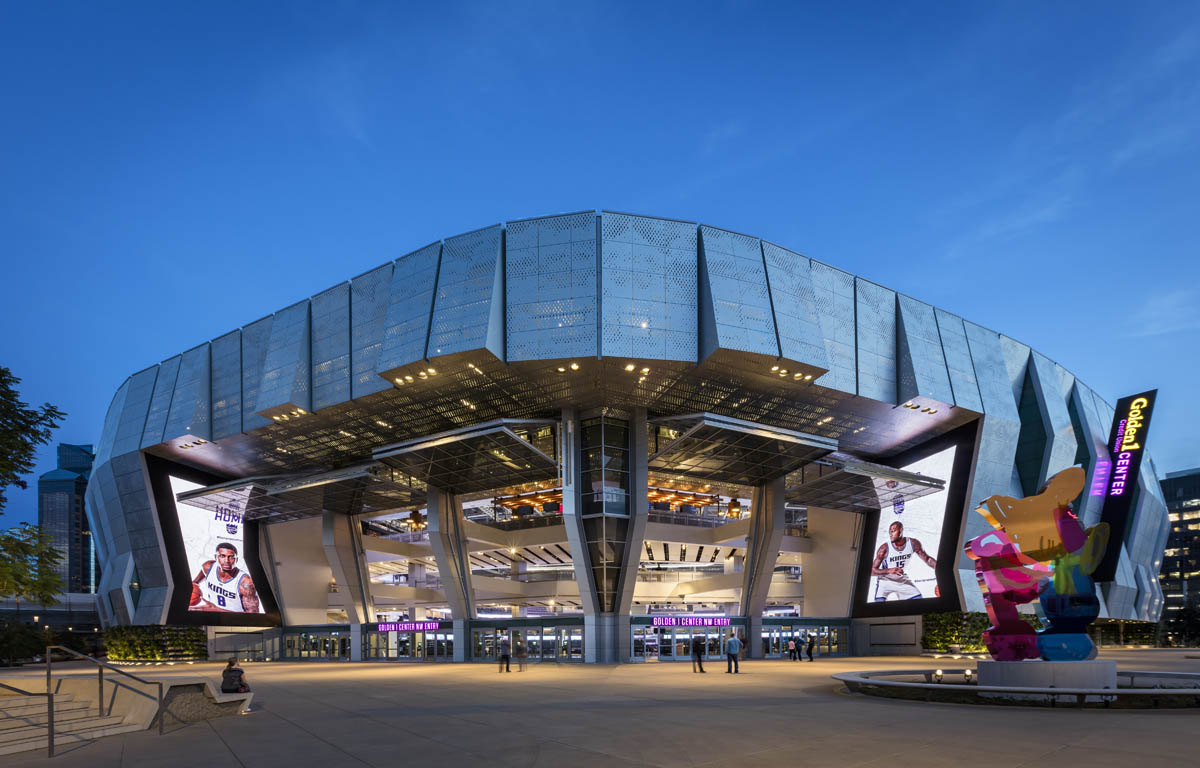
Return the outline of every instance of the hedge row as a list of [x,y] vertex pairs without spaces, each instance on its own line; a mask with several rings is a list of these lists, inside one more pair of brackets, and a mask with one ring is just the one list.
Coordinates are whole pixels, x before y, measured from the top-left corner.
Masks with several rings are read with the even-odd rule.
[[208,658],[206,629],[201,627],[155,626],[118,626],[105,630],[105,641],[109,658],[115,660],[203,660]]
[[[923,618],[922,646],[925,650],[944,652],[952,645],[960,646],[963,652],[980,652],[985,650],[982,634],[992,624],[986,613],[972,612],[968,613],[956,612],[926,614]],[[1021,618],[1031,625],[1035,630],[1043,628],[1036,614],[1021,614]]]

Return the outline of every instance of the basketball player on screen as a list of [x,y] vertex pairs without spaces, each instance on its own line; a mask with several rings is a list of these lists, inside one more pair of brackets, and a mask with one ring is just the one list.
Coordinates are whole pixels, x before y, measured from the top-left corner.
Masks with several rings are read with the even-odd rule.
[[237,567],[237,549],[231,542],[221,542],[216,548],[215,559],[205,562],[194,579],[188,610],[258,613],[260,609],[259,597],[249,574]]
[[[886,601],[890,595],[895,594],[898,600],[923,598],[919,588],[905,572],[905,565],[914,554],[936,571],[936,560],[926,553],[920,541],[914,538],[906,538],[903,534],[903,524],[898,520],[889,525],[889,541],[881,545],[877,551],[871,569],[871,574],[877,578],[874,601],[879,602]],[[939,593],[935,586],[935,594]]]

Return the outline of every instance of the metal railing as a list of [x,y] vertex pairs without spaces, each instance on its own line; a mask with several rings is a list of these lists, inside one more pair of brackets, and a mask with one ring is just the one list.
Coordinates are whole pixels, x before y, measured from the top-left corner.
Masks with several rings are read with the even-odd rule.
[[[55,733],[54,718],[54,695],[48,684],[45,693],[30,692],[4,683],[0,683],[1,688],[26,696],[36,697],[46,695],[47,703],[48,757],[54,757],[54,737]],[[10,717],[17,717],[15,714]]]
[[130,673],[94,658],[62,646],[55,645],[46,647],[46,686],[48,692],[52,690],[52,662],[51,651],[58,650],[78,659],[87,661],[97,666],[98,680],[98,709],[100,717],[104,717],[104,699],[103,674],[106,669],[129,678],[145,685],[155,685],[157,689],[157,706],[154,718],[158,720],[158,727],[159,735],[163,735],[164,729],[165,712],[163,708],[164,690],[162,681],[151,681]]

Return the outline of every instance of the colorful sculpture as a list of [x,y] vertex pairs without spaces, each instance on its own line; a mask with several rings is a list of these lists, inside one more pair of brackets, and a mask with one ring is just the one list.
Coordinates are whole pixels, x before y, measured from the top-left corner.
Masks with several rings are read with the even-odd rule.
[[[1085,530],[1071,508],[1071,501],[1081,493],[1087,477],[1080,467],[1071,467],[1053,476],[1037,495],[1020,499],[997,495],[985,499],[976,510],[996,529],[970,540],[964,548],[973,561],[992,625],[983,637],[991,656],[999,662],[1039,658],[1056,661],[1087,660],[1096,657],[1096,649],[1085,630],[1100,613],[1092,575],[1104,553],[1109,534],[1108,524],[1102,523]],[[1016,606],[1040,599],[1048,627],[1036,633],[1020,617]]]

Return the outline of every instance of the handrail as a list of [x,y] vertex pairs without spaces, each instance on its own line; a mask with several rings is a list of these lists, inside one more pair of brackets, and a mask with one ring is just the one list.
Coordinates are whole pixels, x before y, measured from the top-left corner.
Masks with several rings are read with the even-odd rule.
[[103,672],[105,668],[143,684],[157,685],[157,706],[155,717],[158,721],[160,735],[164,734],[164,727],[165,713],[163,709],[164,690],[162,681],[151,681],[143,678],[89,656],[59,645],[46,646],[46,679],[47,691],[51,691],[51,671],[52,665],[51,650],[60,650],[79,659],[88,661],[97,666],[98,678],[98,707],[100,716],[104,717],[104,705]]
[[54,757],[54,738],[55,734],[54,719],[54,695],[48,685],[46,692],[42,693],[27,691],[4,683],[0,683],[0,687],[26,696],[39,696],[44,695],[47,699],[48,757]]

